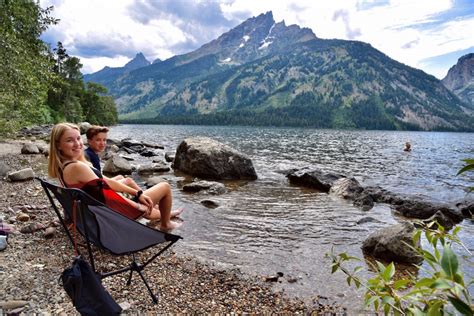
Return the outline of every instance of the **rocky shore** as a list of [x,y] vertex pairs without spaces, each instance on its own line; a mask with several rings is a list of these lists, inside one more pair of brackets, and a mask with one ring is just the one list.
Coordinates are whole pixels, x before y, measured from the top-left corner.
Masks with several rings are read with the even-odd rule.
[[[104,279],[104,285],[127,314],[162,313],[285,313],[291,314],[322,313],[344,313],[345,309],[324,298],[300,299],[289,298],[272,290],[271,284],[255,278],[251,279],[235,270],[221,270],[192,258],[176,253],[172,249],[148,267],[146,274],[152,286],[159,293],[159,303],[154,305],[141,281],[135,276],[130,286],[126,286],[126,276],[117,276]],[[8,247],[0,253],[0,314],[72,314],[76,311],[58,280],[64,268],[70,265],[73,257],[73,250],[60,226],[38,181],[9,182],[2,175],[0,195],[0,219],[11,226],[16,230],[8,237]],[[0,162],[12,171],[31,167],[37,176],[45,176],[46,158],[42,155],[20,155],[21,141],[1,141],[0,146]],[[103,254],[107,267],[115,267],[122,259]]]

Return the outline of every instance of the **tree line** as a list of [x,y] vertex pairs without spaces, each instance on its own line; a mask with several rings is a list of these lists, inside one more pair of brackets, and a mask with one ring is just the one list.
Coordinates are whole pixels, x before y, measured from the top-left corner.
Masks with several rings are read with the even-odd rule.
[[4,135],[11,134],[23,127],[32,125],[54,123],[65,121],[74,122],[87,121],[94,124],[110,125],[118,122],[118,116],[114,101],[111,97],[106,95],[108,89],[98,84],[90,82],[86,84],[83,80],[81,71],[82,65],[77,57],[70,56],[62,43],[58,42],[56,47],[52,48],[40,39],[41,34],[51,26],[56,24],[60,21],[51,16],[53,7],[41,8],[38,2],[27,0],[23,1],[3,0],[0,3],[0,134]]

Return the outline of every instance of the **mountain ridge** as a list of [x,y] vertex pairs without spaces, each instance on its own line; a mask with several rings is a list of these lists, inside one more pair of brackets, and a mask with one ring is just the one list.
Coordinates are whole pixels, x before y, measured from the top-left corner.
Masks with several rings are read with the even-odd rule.
[[442,79],[443,84],[455,94],[462,100],[469,104],[474,105],[474,53],[469,53],[459,58],[456,64],[451,67],[448,72],[445,78]]
[[226,124],[283,125],[335,128],[449,130],[474,130],[473,106],[462,102],[437,79],[417,69],[409,67],[390,58],[367,43],[355,41],[318,39],[312,30],[294,25],[286,26],[284,22],[275,23],[271,11],[251,18],[194,51],[137,69],[115,78],[110,77],[102,82],[115,97],[122,122],[137,122],[211,124],[217,123]]

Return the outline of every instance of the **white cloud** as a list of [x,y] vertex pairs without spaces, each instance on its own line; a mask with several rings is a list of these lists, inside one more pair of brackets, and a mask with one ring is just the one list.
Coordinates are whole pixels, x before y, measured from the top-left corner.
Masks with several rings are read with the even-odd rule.
[[[113,66],[121,66],[138,52],[142,52],[151,61],[157,58],[163,59],[195,49],[228,30],[230,21],[236,25],[249,17],[272,11],[276,21],[285,20],[287,25],[294,24],[311,28],[319,38],[329,38],[352,39],[367,42],[389,56],[401,62],[424,70],[441,78],[447,72],[423,61],[429,58],[462,50],[472,46],[474,42],[474,18],[462,19],[438,20],[441,14],[445,13],[457,4],[452,0],[392,0],[387,2],[362,0],[337,0],[325,1],[303,0],[220,0],[220,7],[215,5],[205,5],[199,1],[191,2],[188,8],[181,3],[166,1],[161,4],[140,0],[141,6],[134,5],[134,0],[77,0],[41,0],[42,7],[55,2],[56,9],[52,14],[62,20],[50,33],[55,39],[62,41],[71,54],[77,54],[85,66],[85,72],[96,71],[106,65]],[[144,23],[132,17],[132,11],[142,15]],[[143,10],[148,5],[150,12]],[[207,21],[208,16],[214,23]],[[192,17],[192,21],[185,18]]]

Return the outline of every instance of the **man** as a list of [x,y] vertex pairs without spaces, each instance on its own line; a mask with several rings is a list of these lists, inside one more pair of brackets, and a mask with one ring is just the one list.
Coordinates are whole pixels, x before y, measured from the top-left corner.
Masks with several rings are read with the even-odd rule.
[[[100,171],[101,171],[100,160],[99,154],[105,150],[107,143],[107,138],[109,129],[107,127],[97,126],[91,126],[86,133],[87,138],[89,147],[85,151],[85,157],[92,163],[93,167]],[[121,175],[116,176],[112,179],[122,182],[124,184],[137,190],[142,190],[136,183],[133,179],[124,177]]]

